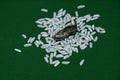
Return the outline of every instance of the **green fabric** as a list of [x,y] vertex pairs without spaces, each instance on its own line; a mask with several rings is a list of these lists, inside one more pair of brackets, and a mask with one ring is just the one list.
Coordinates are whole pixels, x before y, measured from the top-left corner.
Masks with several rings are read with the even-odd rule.
[[[0,80],[120,80],[120,73],[119,64],[120,58],[119,60],[120,52],[119,44],[120,38],[120,32],[119,34],[120,28],[120,1],[118,0],[22,0],[0,0]],[[106,32],[106,34],[98,34],[99,40],[93,44],[94,46],[92,49],[88,48],[84,50],[83,51],[79,50],[79,54],[73,54],[70,58],[71,63],[68,65],[60,65],[56,68],[51,65],[46,63],[43,58],[46,53],[44,49],[37,48],[34,46],[27,48],[23,48],[23,44],[27,41],[21,37],[22,32],[23,33],[30,37],[31,36],[37,36],[37,34],[41,31],[36,25],[35,21],[40,18],[47,17],[52,17],[52,12],[57,11],[61,8],[63,8],[67,10],[72,16],[77,9],[76,7],[80,4],[83,4],[87,6],[79,11],[81,17],[82,16],[88,14],[94,15],[95,14],[99,14],[102,16],[98,19],[90,23],[105,28]],[[85,64],[81,67],[79,66],[79,62],[81,59],[85,59]],[[49,11],[49,13],[44,13],[39,10],[42,8],[47,8]],[[14,51],[14,48],[18,48],[22,50],[23,51],[22,53],[18,53]]]

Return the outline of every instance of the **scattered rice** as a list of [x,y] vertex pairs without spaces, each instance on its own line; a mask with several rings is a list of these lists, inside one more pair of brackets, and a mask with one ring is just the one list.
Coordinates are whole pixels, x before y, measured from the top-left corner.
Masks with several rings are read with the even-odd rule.
[[[30,47],[33,43],[36,47],[40,48],[45,49],[46,52],[50,54],[48,55],[47,53],[44,58],[45,62],[50,64],[56,67],[61,63],[62,64],[66,64],[66,65],[70,63],[70,61],[64,61],[65,60],[66,60],[72,56],[73,52],[78,53],[79,53],[78,48],[80,48],[80,50],[84,50],[88,47],[92,48],[93,46],[93,42],[96,42],[98,40],[97,33],[106,33],[105,29],[100,27],[96,27],[93,23],[93,25],[89,25],[86,23],[97,19],[101,16],[98,14],[96,14],[92,16],[89,14],[88,14],[84,16],[79,16],[79,15],[78,11],[75,11],[75,16],[71,16],[67,11],[62,8],[57,12],[53,12],[53,18],[45,18],[39,19],[36,21],[37,25],[37,27],[44,29],[44,31],[40,32],[37,36],[37,38],[33,37],[30,37],[27,42],[28,43],[24,44],[24,47]],[[67,26],[71,25],[75,25],[74,19],[75,21],[76,19],[76,23],[78,32],[74,35],[70,36],[64,40],[60,41],[55,41],[53,38],[54,35],[58,32],[63,29]],[[80,9],[85,7],[85,5],[80,5],[76,8]],[[83,58],[80,62],[80,66],[82,66],[84,62],[84,60]],[[40,10],[43,12],[48,12],[48,10],[43,8],[43,9]],[[23,39],[24,38],[27,38],[26,35],[22,34]],[[15,51],[20,52],[22,51],[18,49],[14,49],[16,50]],[[45,41],[42,41],[42,39],[43,37]],[[62,59],[63,61],[59,60],[57,59]]]

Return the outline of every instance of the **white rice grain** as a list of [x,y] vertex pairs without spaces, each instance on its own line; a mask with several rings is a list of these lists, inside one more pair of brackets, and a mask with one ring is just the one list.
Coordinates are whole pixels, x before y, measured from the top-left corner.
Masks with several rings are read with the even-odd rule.
[[53,12],[53,16],[55,19],[56,15],[56,12]]
[[64,10],[62,15],[64,16],[66,14],[66,10]]
[[89,44],[90,49],[91,48],[93,47],[93,43],[91,41]]
[[96,36],[93,41],[96,42],[98,39],[98,37]]
[[101,17],[100,16],[99,14],[96,14],[92,17],[97,18]]
[[41,38],[41,34],[38,34],[38,37],[37,37],[39,41]]
[[44,12],[48,12],[48,10],[44,8],[42,8],[41,11]]
[[46,54],[45,57],[49,58],[49,56],[50,55]]
[[34,39],[35,41],[35,37],[30,37],[27,42],[27,43],[31,43],[29,44],[33,43]]
[[56,50],[53,54],[54,58],[57,54],[57,53]]
[[95,28],[95,25],[92,25],[92,30],[96,29]]
[[75,25],[75,21],[73,20],[71,21],[72,25]]
[[91,19],[92,21],[97,19],[101,16],[98,14],[93,15],[93,18]]
[[62,64],[66,64],[64,65],[70,64],[70,61],[62,61]]
[[42,37],[47,37],[48,35],[48,33],[46,32],[41,32]]
[[60,61],[58,60],[56,60],[52,62],[54,65]]
[[33,45],[29,43],[28,43],[23,45],[25,46],[23,47],[29,47]]
[[39,47],[40,43],[38,43],[37,39],[34,43],[36,47]]
[[45,63],[49,63],[49,61],[47,57],[44,57],[44,60],[47,62]]
[[83,58],[80,62],[80,66],[82,66],[85,60]]
[[71,56],[69,55],[65,55],[63,58],[64,60],[69,58]]
[[60,63],[60,61],[57,61],[54,65],[54,67],[57,67]]
[[83,50],[88,47],[87,46],[87,45],[84,44],[80,46],[80,49]]
[[45,28],[45,26],[41,25],[37,25],[37,27],[41,28]]
[[48,44],[44,44],[40,47],[43,48],[47,48],[51,46]]
[[79,16],[78,11],[75,11],[75,16],[78,17]]
[[84,8],[86,6],[84,5],[80,5],[76,7],[79,9]]
[[53,64],[53,57],[54,57],[53,53],[51,53],[49,58],[50,64]]
[[19,49],[15,48],[14,50],[17,52],[21,53],[22,51]]
[[59,54],[54,57],[58,58],[62,58],[64,56],[61,54]]
[[95,35],[97,33],[95,31],[91,33],[91,35]]
[[20,35],[25,39],[28,37],[24,34]]

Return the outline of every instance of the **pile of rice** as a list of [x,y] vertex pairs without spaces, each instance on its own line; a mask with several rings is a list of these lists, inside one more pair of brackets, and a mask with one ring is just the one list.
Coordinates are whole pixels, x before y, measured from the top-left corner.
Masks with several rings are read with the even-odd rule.
[[[44,57],[45,62],[50,64],[56,67],[60,64],[64,64],[65,65],[70,64],[70,61],[66,60],[71,56],[72,56],[73,52],[75,53],[79,53],[78,48],[82,49],[80,50],[84,50],[88,47],[92,48],[93,47],[93,43],[97,41],[98,39],[96,33],[105,33],[105,31],[104,29],[100,27],[96,27],[93,23],[93,25],[88,25],[87,23],[91,21],[93,21],[99,18],[101,16],[98,14],[96,14],[92,16],[89,14],[88,14],[84,16],[79,16],[79,15],[78,11],[75,11],[75,16],[70,15],[67,11],[62,8],[57,12],[53,12],[53,18],[41,18],[36,21],[37,25],[37,27],[44,29],[45,30],[41,32],[36,36],[38,37],[29,37],[26,44],[24,44],[24,47],[29,47],[33,45],[33,43],[36,47],[40,48],[45,49],[46,53]],[[75,35],[70,36],[64,40],[60,41],[57,41],[52,38],[55,34],[66,27],[70,25],[74,25],[75,24],[74,20],[76,19],[77,28],[78,32],[77,31]],[[80,5],[76,8],[78,8],[78,10],[85,7],[85,5]],[[47,13],[49,11],[46,9],[42,9],[40,10]],[[83,58],[80,62],[80,66],[84,63],[84,59]],[[23,39],[28,37],[24,34],[22,34]],[[19,52],[23,52],[20,50],[15,48],[15,51]],[[66,23],[69,22],[71,23]],[[42,40],[44,39],[45,41]]]

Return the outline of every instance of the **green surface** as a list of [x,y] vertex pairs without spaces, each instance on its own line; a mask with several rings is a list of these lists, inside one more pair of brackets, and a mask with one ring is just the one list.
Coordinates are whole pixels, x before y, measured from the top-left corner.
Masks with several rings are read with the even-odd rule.
[[[118,0],[27,0],[18,0],[0,0],[0,80],[120,80],[120,72],[118,63],[119,63],[120,50],[119,46],[120,36],[119,30],[120,32],[120,1]],[[46,63],[43,58],[45,54],[45,51],[40,49],[33,46],[29,48],[23,48],[23,44],[27,41],[20,37],[22,33],[27,34],[27,36],[35,36],[40,32],[39,28],[36,27],[35,21],[40,18],[45,17],[52,17],[52,12],[55,11],[60,10],[58,9],[63,8],[73,15],[76,8],[79,4],[85,4],[86,8],[80,10],[79,12],[81,16],[85,15],[86,14],[97,14],[95,13],[101,14],[101,17],[97,20],[92,22],[97,26],[100,26],[106,29],[107,34],[101,34],[99,35],[99,39],[95,44],[94,42],[94,47],[91,49],[87,48],[86,50],[78,52],[81,54],[77,54],[73,55],[70,59],[71,63],[70,65],[61,65],[55,68],[53,66]],[[84,58],[85,59],[85,63],[81,68],[79,65],[79,61]],[[19,54],[14,51],[14,48],[19,48],[23,50],[23,52]],[[49,11],[49,13],[43,13],[39,10],[42,8],[47,8]]]

